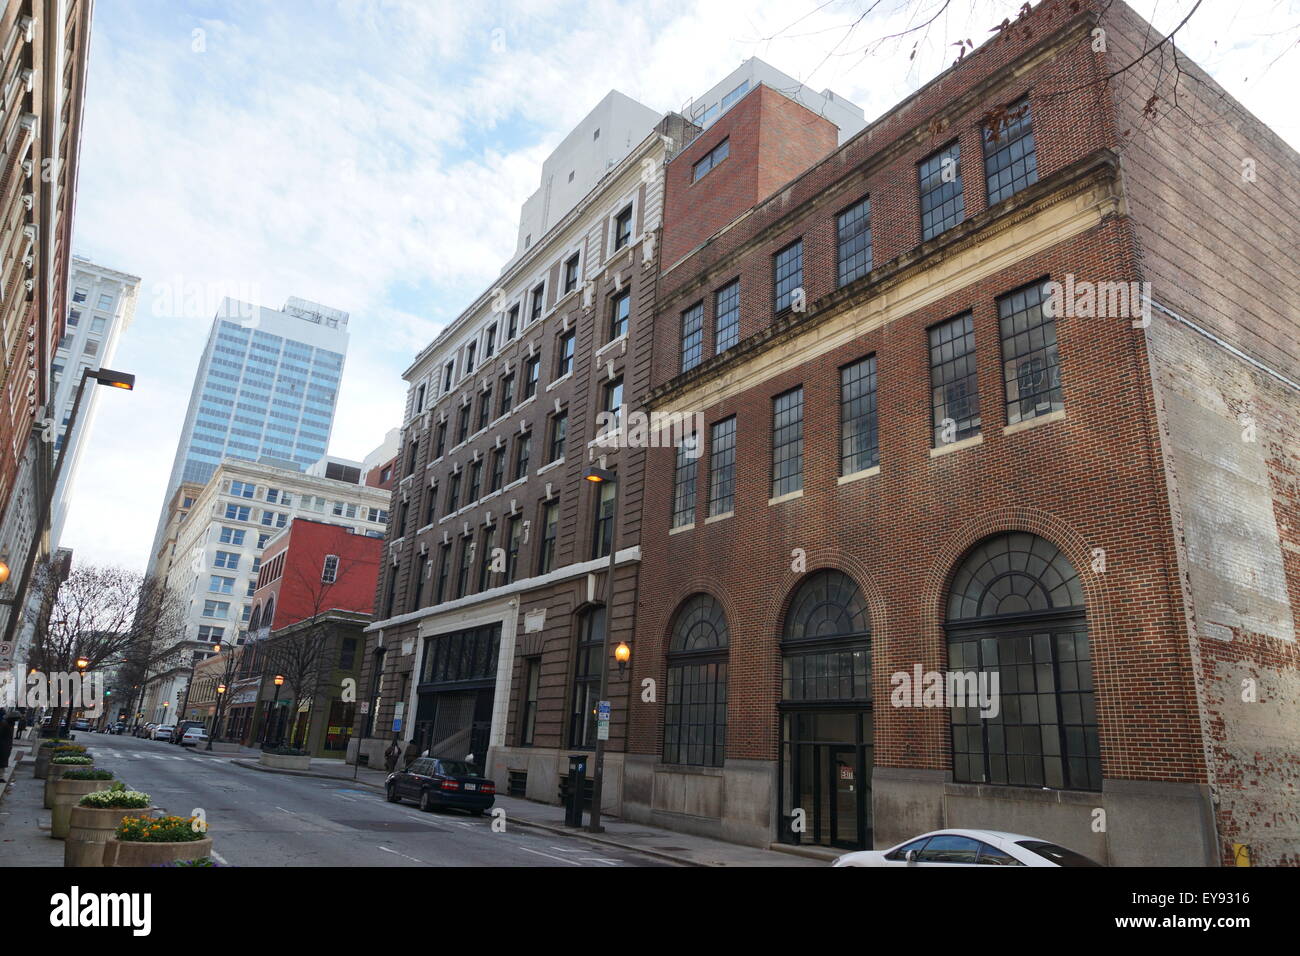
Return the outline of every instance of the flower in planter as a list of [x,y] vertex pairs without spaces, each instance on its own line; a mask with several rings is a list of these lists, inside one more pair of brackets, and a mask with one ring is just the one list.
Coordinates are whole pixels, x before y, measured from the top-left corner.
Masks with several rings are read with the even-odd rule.
[[125,817],[118,826],[116,832],[117,839],[124,842],[165,843],[193,842],[204,839],[204,833],[195,831],[193,825],[195,817],[165,816],[158,818]]
[[71,744],[57,746],[52,749],[52,755],[55,759],[61,756],[78,755],[84,755],[87,751],[86,746]]
[[72,744],[69,740],[57,738],[52,738],[42,742],[40,745],[40,749],[52,748]]
[[64,772],[61,778],[65,780],[96,781],[112,780],[115,772],[103,769],[71,769]]
[[125,789],[124,785],[119,782],[112,789],[94,792],[83,797],[80,802],[80,806],[97,809],[143,809],[150,806],[151,799],[149,795],[142,792]]
[[223,867],[229,865],[220,863],[208,857],[203,857],[198,859],[188,860],[174,860],[158,864],[153,864],[154,867]]
[[79,755],[65,755],[52,758],[51,763],[55,765],[66,766],[89,766],[94,764],[93,758]]

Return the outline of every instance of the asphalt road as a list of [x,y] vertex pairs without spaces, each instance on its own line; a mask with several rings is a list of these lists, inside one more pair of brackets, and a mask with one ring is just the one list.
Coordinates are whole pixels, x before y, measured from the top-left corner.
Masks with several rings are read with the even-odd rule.
[[494,832],[492,816],[478,818],[452,811],[425,814],[412,804],[389,804],[378,791],[323,779],[267,773],[232,765],[227,756],[203,754],[165,742],[94,733],[85,742],[95,750],[98,765],[111,769],[131,788],[147,792],[166,813],[188,816],[202,809],[220,861],[239,866],[517,866],[596,867],[672,865],[651,857],[507,823],[505,832]]

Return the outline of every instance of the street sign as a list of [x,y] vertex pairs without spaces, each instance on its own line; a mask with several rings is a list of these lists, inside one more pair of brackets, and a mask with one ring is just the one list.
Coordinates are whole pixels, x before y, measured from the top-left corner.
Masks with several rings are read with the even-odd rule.
[[605,741],[609,740],[609,729],[611,706],[609,701],[599,701],[597,707],[597,719],[596,723],[597,739],[601,741]]

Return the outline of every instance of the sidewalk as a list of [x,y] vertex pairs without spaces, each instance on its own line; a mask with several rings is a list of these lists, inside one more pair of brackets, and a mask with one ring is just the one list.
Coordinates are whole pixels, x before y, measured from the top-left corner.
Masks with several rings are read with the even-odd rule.
[[[827,866],[835,854],[824,854],[816,851],[776,850],[745,846],[638,823],[625,822],[618,818],[602,815],[603,834],[590,834],[564,826],[565,811],[563,807],[498,794],[494,806],[505,810],[508,823],[541,829],[558,835],[631,850],[679,864],[692,866],[769,867]],[[252,760],[232,759],[231,764],[262,772],[307,776],[352,782],[356,772],[355,782],[382,793],[387,772],[366,767],[356,768],[340,759],[312,758],[311,769],[306,771],[269,769]],[[251,756],[259,752],[246,748]]]
[[10,766],[3,771],[8,786],[0,802],[0,866],[9,867],[23,866],[62,867],[64,859],[64,843],[50,837],[50,811],[43,808],[44,796],[44,781],[33,777],[34,759],[25,754],[21,762],[14,760],[16,752],[11,755]]

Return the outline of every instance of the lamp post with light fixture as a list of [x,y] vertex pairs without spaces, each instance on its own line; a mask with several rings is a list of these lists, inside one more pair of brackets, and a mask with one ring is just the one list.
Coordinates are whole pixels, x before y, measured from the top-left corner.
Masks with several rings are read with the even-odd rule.
[[[87,382],[94,378],[98,384],[130,391],[134,389],[135,378],[133,374],[106,369],[87,369],[83,371],[65,430],[63,440],[48,487],[48,491],[36,513],[38,521],[23,565],[19,583],[12,598],[0,598],[0,605],[11,606],[1,643],[11,645],[21,612],[21,605],[29,585],[44,529],[50,526],[54,496],[68,452]],[[0,584],[9,577],[9,565],[5,562]]]
[[[589,467],[583,475],[584,479],[599,486],[608,483],[613,490],[610,519],[609,558],[605,590],[605,609],[600,658],[600,686],[598,705],[606,701],[609,685],[609,664],[610,644],[609,637],[612,626],[614,595],[614,578],[616,561],[619,484],[614,472],[603,468]],[[601,833],[604,829],[601,825],[601,808],[603,788],[605,740],[599,733],[599,721],[593,761],[594,767],[592,786],[592,805],[587,831],[593,833]],[[621,675],[630,656],[630,651],[625,642],[620,642],[617,653]]]

